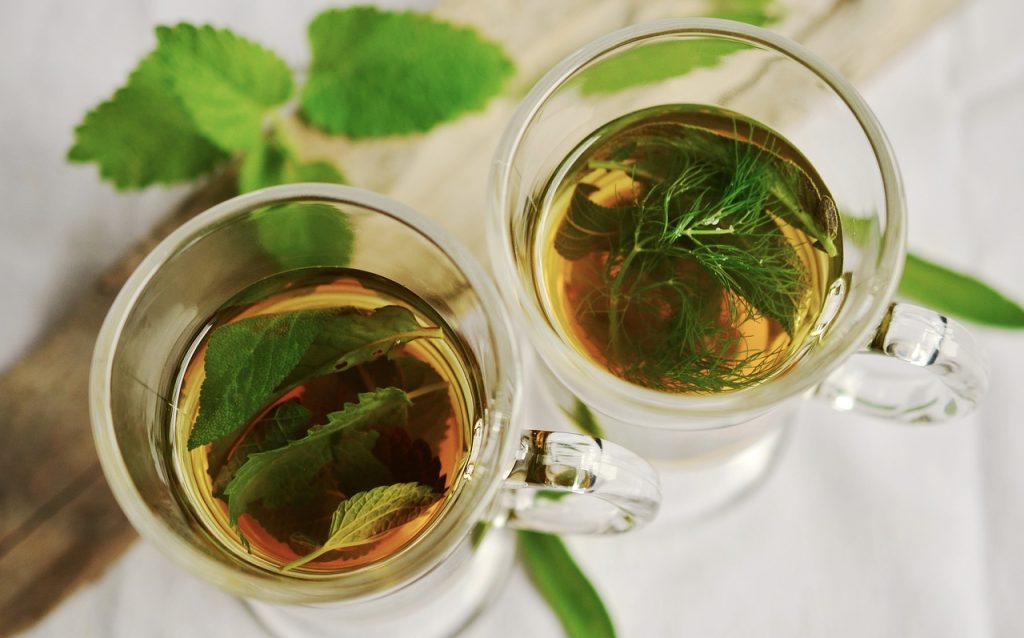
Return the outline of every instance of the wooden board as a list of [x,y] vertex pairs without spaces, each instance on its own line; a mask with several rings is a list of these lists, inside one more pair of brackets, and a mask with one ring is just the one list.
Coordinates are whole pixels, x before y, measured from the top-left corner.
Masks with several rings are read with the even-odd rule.
[[[158,240],[196,213],[231,195],[223,176],[202,186],[66,311],[66,319],[36,345],[35,349],[0,377],[0,465],[5,473],[0,488],[0,636],[10,635],[31,625],[82,583],[98,576],[136,537],[104,483],[92,443],[87,406],[88,373],[93,341],[108,307],[131,270]],[[479,239],[486,209],[485,185],[491,154],[519,96],[555,61],[595,37],[630,23],[669,16],[700,15],[702,2],[595,0],[521,0],[517,2],[470,0],[441,0],[435,13],[451,20],[475,26],[504,45],[516,60],[520,71],[509,96],[495,100],[485,112],[466,117],[421,136],[365,142],[324,141],[295,126],[308,155],[338,157],[353,184],[386,193],[430,215],[485,259]],[[791,0],[787,17],[773,28],[806,44],[853,80],[859,82],[956,4],[957,0]]]

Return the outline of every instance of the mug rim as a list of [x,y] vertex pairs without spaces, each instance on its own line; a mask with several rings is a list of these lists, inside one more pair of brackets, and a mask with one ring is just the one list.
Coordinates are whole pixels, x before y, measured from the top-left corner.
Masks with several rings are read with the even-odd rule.
[[485,393],[480,419],[494,435],[492,464],[499,466],[511,453],[516,433],[510,419],[520,413],[522,367],[507,313],[492,282],[469,252],[438,225],[402,202],[365,189],[325,183],[298,183],[271,187],[236,196],[212,206],[175,229],[145,256],[116,295],[99,331],[90,368],[89,401],[91,428],[101,467],[119,506],[142,537],[187,571],[236,594],[281,603],[312,603],[336,601],[379,593],[410,583],[444,561],[463,541],[476,523],[485,519],[507,468],[497,467],[482,481],[465,480],[451,508],[390,557],[340,573],[306,578],[280,574],[252,565],[232,566],[205,553],[184,538],[147,505],[130,472],[119,447],[111,406],[113,365],[126,321],[155,274],[168,260],[217,227],[261,207],[299,200],[320,200],[387,216],[405,225],[438,248],[463,275],[480,301],[491,334],[499,373],[492,389]]
[[[707,429],[724,425],[680,424],[679,417],[717,418],[735,412],[753,414],[765,412],[784,400],[811,389],[867,343],[878,328],[890,304],[902,273],[906,236],[905,200],[901,176],[890,144],[878,120],[858,91],[823,59],[792,40],[767,29],[735,21],[712,18],[672,18],[626,27],[597,38],[562,60],[538,81],[518,106],[503,135],[493,158],[488,187],[489,206],[488,233],[493,265],[502,285],[512,285],[519,310],[515,319],[526,328],[541,355],[570,391],[599,385],[601,393],[593,393],[594,407],[613,415],[623,404],[638,406],[654,418],[642,425],[665,429]],[[871,302],[840,339],[835,339],[813,356],[823,361],[810,375],[803,359],[784,375],[764,383],[714,395],[682,395],[654,390],[623,380],[573,349],[556,333],[520,277],[508,234],[514,159],[535,118],[548,100],[591,64],[642,42],[677,37],[703,36],[738,41],[781,54],[819,78],[851,112],[870,144],[881,178],[885,203],[885,227],[876,264],[877,272],[889,274],[880,285],[875,277]],[[574,378],[566,378],[565,369],[571,368]]]

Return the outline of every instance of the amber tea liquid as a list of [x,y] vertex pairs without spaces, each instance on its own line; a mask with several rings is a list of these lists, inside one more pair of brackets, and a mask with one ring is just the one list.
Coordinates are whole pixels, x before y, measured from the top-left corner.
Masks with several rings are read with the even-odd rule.
[[842,270],[841,238],[835,206],[822,180],[801,153],[777,133],[737,113],[695,105],[668,105],[636,112],[611,122],[587,137],[567,158],[535,200],[539,203],[533,235],[535,286],[550,322],[566,341],[598,365],[635,384],[667,392],[697,394],[738,389],[778,375],[797,359],[819,316],[829,286]]
[[[237,528],[230,524],[224,488],[226,468],[248,437],[261,437],[259,417],[286,401],[296,401],[312,413],[310,427],[323,422],[327,414],[357,400],[357,394],[389,386],[405,390],[411,398],[407,428],[375,427],[372,453],[399,482],[412,481],[432,486],[440,496],[436,502],[413,519],[387,531],[383,537],[354,550],[328,552],[291,573],[328,575],[383,559],[401,549],[430,526],[457,492],[468,454],[477,401],[471,360],[453,333],[425,302],[397,284],[361,271],[334,268],[292,271],[259,283],[243,291],[214,315],[196,338],[181,368],[177,386],[177,409],[173,424],[171,459],[185,504],[205,529],[228,550],[247,561],[275,571],[310,553],[326,540],[333,511],[342,500],[353,495],[341,492],[329,466],[318,475],[312,498],[300,505],[270,509],[258,503],[239,518]],[[444,327],[444,338],[411,341],[378,360],[304,383],[281,397],[236,434],[189,451],[186,442],[198,412],[207,342],[213,328],[258,315],[331,308],[354,308],[365,311],[395,304],[411,311],[420,325]],[[430,428],[420,427],[429,419]]]

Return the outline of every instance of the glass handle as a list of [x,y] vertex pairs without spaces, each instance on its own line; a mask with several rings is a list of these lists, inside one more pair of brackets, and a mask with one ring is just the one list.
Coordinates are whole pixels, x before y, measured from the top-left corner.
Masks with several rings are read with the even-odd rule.
[[904,369],[894,370],[878,357],[859,356],[844,364],[817,387],[815,394],[839,410],[852,410],[900,421],[923,423],[943,421],[969,413],[977,404],[987,389],[988,375],[981,349],[962,325],[930,310],[909,304],[893,303],[864,354],[881,355],[924,369],[913,374]]
[[501,503],[505,518],[504,523],[510,527],[554,533],[588,533],[595,534],[624,532],[649,522],[656,516],[661,500],[660,486],[655,468],[631,451],[610,442],[576,433],[530,430],[523,432],[514,466],[505,481]]

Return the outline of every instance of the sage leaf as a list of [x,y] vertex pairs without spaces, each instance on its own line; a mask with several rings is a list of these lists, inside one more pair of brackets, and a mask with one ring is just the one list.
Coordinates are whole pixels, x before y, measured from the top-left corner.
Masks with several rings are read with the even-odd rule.
[[561,540],[557,536],[529,531],[518,531],[518,541],[521,558],[528,574],[535,585],[560,620],[569,638],[614,638],[616,634],[612,621],[598,593],[574,560]]
[[898,292],[903,297],[926,305],[932,309],[970,322],[1002,328],[1024,328],[1024,308],[988,285],[972,277],[952,270],[912,254],[908,254]]

